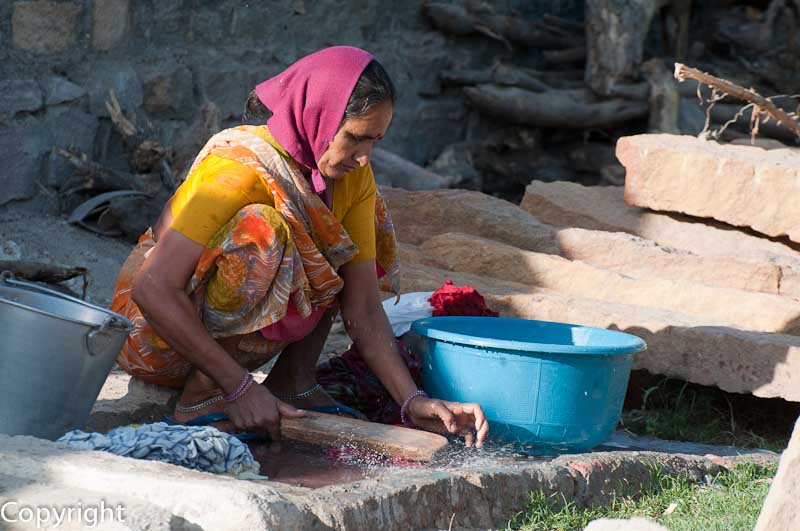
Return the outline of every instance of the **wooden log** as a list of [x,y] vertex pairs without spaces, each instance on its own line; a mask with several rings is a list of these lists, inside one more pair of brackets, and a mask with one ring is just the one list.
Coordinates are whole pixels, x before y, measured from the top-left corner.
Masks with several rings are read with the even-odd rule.
[[444,177],[434,173],[390,151],[379,148],[372,148],[371,162],[378,183],[411,190],[429,190],[449,187],[451,181]]
[[285,438],[317,445],[330,446],[344,444],[367,448],[377,453],[414,461],[429,461],[441,450],[448,445],[447,439],[441,435],[419,430],[368,422],[347,417],[313,412],[308,411],[305,417],[297,418],[282,417],[281,422],[281,435]]
[[536,92],[540,92],[548,90],[552,88],[546,84],[522,69],[511,66],[500,64],[493,68],[482,70],[455,70],[445,71],[440,74],[442,81],[449,84],[458,85],[473,85],[489,83],[493,83],[505,86],[515,86]]
[[594,101],[587,90],[556,90],[540,93],[536,93],[517,88],[501,87],[494,85],[481,85],[463,89],[468,102],[481,112],[496,117],[513,124],[541,127],[549,127],[573,129],[583,129],[593,127],[609,127],[648,115],[649,107],[646,102],[631,101],[620,99],[613,99],[602,101]]
[[154,195],[160,190],[162,185],[160,175],[151,173],[136,175],[111,169],[91,160],[84,154],[74,151],[59,149],[58,153],[68,161],[76,170],[73,174],[64,180],[60,188],[60,194],[65,196],[82,191],[94,191],[99,192],[119,190],[135,190]]
[[119,102],[113,89],[109,93],[109,98],[105,103],[106,108],[116,129],[123,139],[123,144],[128,152],[129,161],[133,169],[140,173],[148,173],[162,170],[162,161],[169,161],[172,156],[172,150],[161,145],[157,139],[158,133],[152,123],[145,119],[139,119],[132,113],[126,116]]
[[499,65],[492,68],[482,69],[463,69],[443,71],[440,75],[442,82],[447,85],[454,85],[458,86],[491,83],[496,83],[501,85],[516,86],[534,91],[540,91],[554,89],[577,89],[585,87],[582,70],[562,70],[546,71],[510,65]]
[[536,21],[532,22],[526,21],[516,17],[483,13],[479,14],[472,13],[462,6],[438,2],[427,2],[423,8],[425,13],[437,29],[453,35],[465,35],[480,33],[505,43],[510,46],[510,41],[530,47],[547,48],[562,48],[577,45],[584,39],[581,34],[565,35],[563,30],[555,30],[551,27]]
[[634,2],[620,2],[616,0],[586,0],[585,5],[586,37],[587,47],[586,80],[591,88],[598,94],[608,96],[613,94],[612,90],[615,85],[638,81],[639,67],[643,58],[644,42],[652,20],[658,9],[666,4],[668,0],[638,0]]
[[679,120],[680,100],[676,82],[661,59],[652,59],[642,64],[642,70],[648,82],[650,90],[650,114],[648,126],[648,131],[676,134],[680,134]]
[[552,50],[542,52],[542,56],[546,62],[553,64],[580,63],[584,62],[587,57],[587,48],[584,46],[577,46],[560,50]]

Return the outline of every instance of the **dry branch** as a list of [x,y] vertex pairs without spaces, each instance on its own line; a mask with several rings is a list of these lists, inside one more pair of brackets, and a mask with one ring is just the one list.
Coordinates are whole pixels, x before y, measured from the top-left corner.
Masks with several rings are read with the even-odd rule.
[[467,100],[481,112],[501,119],[513,124],[541,127],[576,129],[613,126],[630,120],[647,116],[650,108],[646,102],[612,99],[597,102],[588,90],[555,90],[537,93],[517,88],[492,85],[481,85],[464,89]]
[[155,195],[161,187],[161,181],[159,176],[154,174],[146,174],[136,175],[114,170],[92,161],[84,154],[59,148],[58,154],[66,159],[75,169],[74,173],[63,182],[59,192],[64,196],[81,191],[97,191],[95,192],[132,189]]
[[5,271],[9,271],[13,273],[15,277],[33,282],[41,282],[55,284],[63,282],[79,276],[83,276],[82,298],[85,298],[88,285],[88,270],[83,267],[65,267],[46,263],[25,261],[12,261],[2,260],[0,263],[0,272]]
[[754,105],[755,109],[751,122],[757,126],[760,114],[765,114],[774,119],[778,124],[782,124],[793,132],[796,136],[800,137],[800,122],[794,117],[776,105],[771,100],[760,95],[752,89],[746,89],[729,81],[711,75],[677,62],[675,66],[674,77],[681,82],[687,79],[694,79],[700,84],[709,86],[714,91],[725,94]]

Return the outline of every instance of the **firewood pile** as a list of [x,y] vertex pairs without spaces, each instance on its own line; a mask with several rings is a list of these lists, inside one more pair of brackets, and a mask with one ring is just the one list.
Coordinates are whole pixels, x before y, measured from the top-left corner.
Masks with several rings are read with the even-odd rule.
[[61,184],[58,195],[61,210],[71,222],[94,232],[108,236],[121,237],[133,241],[155,222],[163,206],[185,177],[196,154],[210,137],[221,129],[218,109],[214,103],[208,101],[200,107],[193,123],[177,137],[171,145],[165,147],[159,139],[164,135],[149,120],[122,109],[112,89],[106,104],[114,130],[121,138],[128,165],[127,169],[119,169],[104,163],[108,140],[101,147],[100,161],[92,160],[84,153],[69,149],[59,149],[58,154],[71,165],[73,172]]
[[[461,3],[428,2],[423,9],[431,24],[446,35],[461,36],[473,34],[502,42],[506,51],[485,67],[454,68],[440,73],[441,84],[461,92],[466,103],[494,125],[505,126],[502,132],[452,145],[430,166],[435,172],[466,175],[459,184],[519,202],[525,186],[532,181],[574,181],[586,185],[622,185],[625,172],[613,154],[617,138],[645,132],[696,134],[706,131],[709,136],[727,140],[750,137],[752,133],[793,145],[798,132],[786,123],[793,120],[797,99],[790,96],[800,89],[797,25],[800,20],[800,0],[692,2],[688,0],[647,0],[622,3],[611,0],[585,0],[583,24],[545,14],[536,20],[524,20],[512,13],[500,13],[487,3],[465,0]],[[680,83],[673,77],[674,63],[686,63],[685,71],[710,72],[737,88],[732,93],[693,75],[680,77],[700,82]],[[740,92],[752,88],[751,94],[779,94],[755,103]],[[764,106],[766,101],[784,115],[782,121]]]

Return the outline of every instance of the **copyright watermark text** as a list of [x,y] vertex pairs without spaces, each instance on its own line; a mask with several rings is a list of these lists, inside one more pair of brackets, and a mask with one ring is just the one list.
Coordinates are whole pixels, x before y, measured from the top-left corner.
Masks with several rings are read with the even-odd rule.
[[34,506],[15,501],[6,501],[0,504],[0,523],[18,523],[35,524],[37,528],[56,528],[64,524],[79,523],[88,528],[94,528],[102,524],[113,522],[125,522],[125,507],[121,505],[107,505],[103,499],[97,505],[84,505],[80,503],[69,506]]

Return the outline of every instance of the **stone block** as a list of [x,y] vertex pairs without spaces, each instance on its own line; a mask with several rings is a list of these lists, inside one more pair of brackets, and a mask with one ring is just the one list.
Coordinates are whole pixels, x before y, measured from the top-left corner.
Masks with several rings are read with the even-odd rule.
[[800,241],[800,212],[793,206],[800,198],[800,150],[790,149],[765,150],[756,146],[723,145],[689,136],[658,134],[645,134],[621,138],[617,144],[617,156],[626,169],[625,200],[628,204],[660,211],[674,212],[715,219],[735,226],[751,228],[769,236],[787,236],[794,241]]
[[797,503],[800,498],[800,419],[797,420],[787,448],[783,453],[780,460],[778,471],[773,481],[755,527],[755,531],[793,530],[800,529],[800,513],[797,509]]
[[35,182],[42,170],[42,156],[49,148],[45,132],[41,126],[41,121],[32,117],[25,117],[24,119],[11,121],[7,127],[0,127],[0,188],[0,206],[12,200],[27,199],[33,196],[37,190]]
[[436,235],[450,232],[454,230],[507,243],[523,249],[544,252],[558,252],[552,228],[539,222],[536,218],[510,202],[477,192],[462,190],[408,191],[396,188],[381,187],[380,191],[386,202],[394,224],[398,239],[403,242],[419,244]]
[[64,106],[49,107],[42,123],[40,135],[45,138],[50,148],[44,155],[42,173],[42,184],[52,188],[59,188],[64,180],[73,173],[74,169],[64,158],[58,154],[58,149],[74,148],[91,156],[99,124],[98,119],[76,107]]
[[50,76],[43,82],[44,88],[44,92],[45,104],[49,106],[70,102],[81,98],[87,94],[87,90],[64,77],[58,76]]
[[196,110],[194,103],[193,73],[189,68],[174,61],[168,61],[163,63],[152,64],[140,70],[140,74],[143,84],[143,103],[146,111],[160,118],[190,120]]
[[30,437],[20,436],[14,437],[0,436],[0,475],[49,487],[55,492],[84,491],[108,500],[133,501],[138,507],[155,506],[158,514],[170,513],[177,516],[174,529],[303,529],[302,511],[287,502],[286,498],[270,487],[262,487],[257,483],[199,472],[163,463],[120,457],[104,452],[83,450]]
[[[787,244],[759,237],[713,221],[703,222],[698,219],[653,212],[627,205],[624,201],[623,187],[588,187],[568,182],[546,183],[534,181],[526,189],[525,195],[520,206],[541,221],[559,227],[578,227],[586,229],[630,233],[655,242],[663,246],[686,250],[701,256],[734,257],[738,260],[743,260],[775,264],[782,268],[783,278],[796,277],[800,271],[800,253]],[[797,279],[789,283],[782,280],[780,293],[796,297],[800,296]],[[784,287],[793,289],[787,292]]]
[[748,393],[765,398],[779,398],[800,403],[800,338],[790,335],[740,330],[725,326],[708,326],[709,320],[675,312],[598,300],[584,296],[573,296],[523,284],[417,264],[405,264],[401,271],[402,292],[437,290],[448,278],[458,285],[470,284],[484,296],[489,307],[504,316],[562,322],[618,330],[636,335],[647,342],[648,350],[634,356],[634,368],[703,385],[713,385],[730,392]]
[[42,91],[36,81],[32,79],[5,79],[0,81],[0,122],[4,122],[14,117],[17,112],[32,112],[41,109],[43,105]]
[[83,8],[76,2],[58,2],[43,0],[17,1],[14,5],[12,16],[12,44],[17,48],[43,54],[48,53],[58,53],[66,50],[75,44],[77,40],[77,20]]
[[261,67],[256,69],[220,56],[213,61],[219,61],[209,64],[201,64],[195,70],[201,95],[218,106],[221,120],[238,119],[242,117],[246,97],[255,87],[257,83],[269,77]]
[[539,287],[574,296],[587,296],[598,300],[660,309],[695,316],[706,324],[723,324],[739,328],[759,331],[793,333],[800,331],[800,302],[776,295],[707,286],[694,283],[660,279],[637,279],[582,262],[569,260],[562,257],[522,250],[509,245],[486,239],[455,233],[448,233],[432,238],[419,247],[423,254],[445,265],[450,269]]
[[143,98],[142,83],[135,69],[129,63],[118,63],[111,61],[101,61],[94,67],[95,74],[89,83],[89,100],[90,112],[94,115],[100,117],[106,117],[110,116],[104,104],[108,100],[110,90],[114,90],[123,111],[129,112],[138,108],[143,104]]
[[93,0],[92,21],[92,44],[95,49],[103,51],[109,50],[120,44],[128,34],[130,23],[130,11],[129,0]]
[[702,284],[712,286],[775,294],[781,294],[783,279],[783,268],[771,263],[740,260],[734,257],[701,256],[686,250],[667,247],[628,233],[597,231],[578,228],[559,229],[556,234],[561,255],[572,260],[578,260],[635,278],[644,279],[663,279]]

